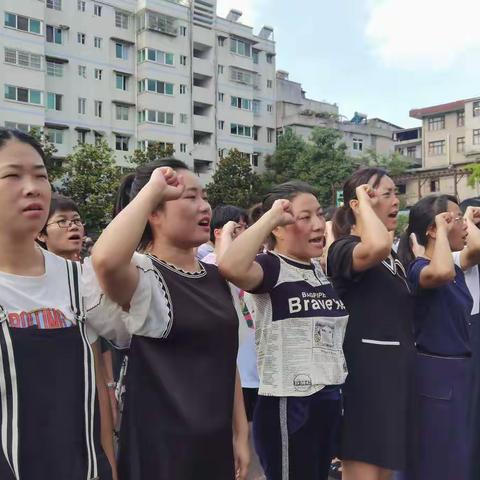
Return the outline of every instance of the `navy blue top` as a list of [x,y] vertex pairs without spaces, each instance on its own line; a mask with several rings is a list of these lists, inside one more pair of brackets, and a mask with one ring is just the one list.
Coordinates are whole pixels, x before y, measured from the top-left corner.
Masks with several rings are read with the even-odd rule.
[[420,274],[423,268],[429,264],[430,260],[423,258],[418,258],[409,266],[408,280],[416,297],[414,320],[414,326],[417,349],[423,352],[443,356],[471,356],[470,332],[471,324],[471,313],[473,301],[465,281],[464,272],[455,264],[456,275],[455,279],[447,284],[433,289],[422,289],[419,285]]

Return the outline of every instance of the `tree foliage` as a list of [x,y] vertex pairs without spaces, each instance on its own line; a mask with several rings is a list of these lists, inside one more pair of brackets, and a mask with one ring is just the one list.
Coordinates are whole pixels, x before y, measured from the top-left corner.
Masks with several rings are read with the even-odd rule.
[[411,161],[405,157],[396,152],[388,154],[379,154],[372,150],[368,150],[359,160],[361,165],[370,166],[374,166],[382,168],[392,177],[398,176],[404,174],[411,166]]
[[223,204],[231,204],[243,208],[249,208],[258,200],[261,188],[261,181],[259,176],[253,172],[249,160],[236,149],[232,149],[225,157],[220,160],[210,183],[206,185],[206,189],[209,201],[212,207]]
[[469,186],[474,187],[480,183],[480,163],[474,163],[476,164],[472,164],[465,167],[468,172],[469,170],[468,184]]
[[120,168],[116,166],[112,150],[104,140],[94,144],[79,144],[72,153],[66,159],[64,166],[65,177],[61,191],[74,200],[79,207],[81,215],[85,222],[89,233],[98,232],[106,226],[112,217],[115,198],[121,175]]
[[136,167],[149,163],[157,159],[166,157],[173,156],[175,152],[174,148],[172,144],[165,144],[158,142],[149,142],[147,149],[143,150],[138,149],[127,159]]

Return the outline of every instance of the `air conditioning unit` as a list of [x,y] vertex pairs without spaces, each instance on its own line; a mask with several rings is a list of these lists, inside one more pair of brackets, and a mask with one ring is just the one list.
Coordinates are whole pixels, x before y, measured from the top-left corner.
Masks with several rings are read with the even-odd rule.
[[60,26],[59,24],[59,28],[63,30],[68,30],[71,28],[67,25],[65,25],[61,24]]

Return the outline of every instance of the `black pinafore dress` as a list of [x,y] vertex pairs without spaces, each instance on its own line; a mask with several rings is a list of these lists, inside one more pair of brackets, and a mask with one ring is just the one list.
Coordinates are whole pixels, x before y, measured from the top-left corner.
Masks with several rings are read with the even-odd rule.
[[99,429],[95,406],[95,378],[93,353],[87,337],[83,304],[79,291],[79,265],[70,261],[66,261],[71,307],[75,315],[76,327],[42,330],[31,328],[10,328],[8,321],[7,312],[1,305],[1,291],[0,301],[0,480],[111,480],[111,472],[105,455],[99,444]]

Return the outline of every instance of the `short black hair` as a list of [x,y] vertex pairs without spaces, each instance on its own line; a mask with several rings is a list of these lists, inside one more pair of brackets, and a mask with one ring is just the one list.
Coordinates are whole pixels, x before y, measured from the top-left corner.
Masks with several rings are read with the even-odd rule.
[[227,222],[231,221],[238,222],[243,219],[246,222],[248,222],[248,213],[244,209],[231,205],[219,205],[213,209],[212,215],[212,219],[210,225],[210,240],[215,244],[215,237],[214,233],[215,229],[220,229],[224,227]]
[[41,157],[45,164],[45,154],[39,142],[32,136],[28,134],[15,129],[6,128],[0,127],[0,148],[4,147],[7,142],[11,140],[20,142],[26,144],[30,145]]

